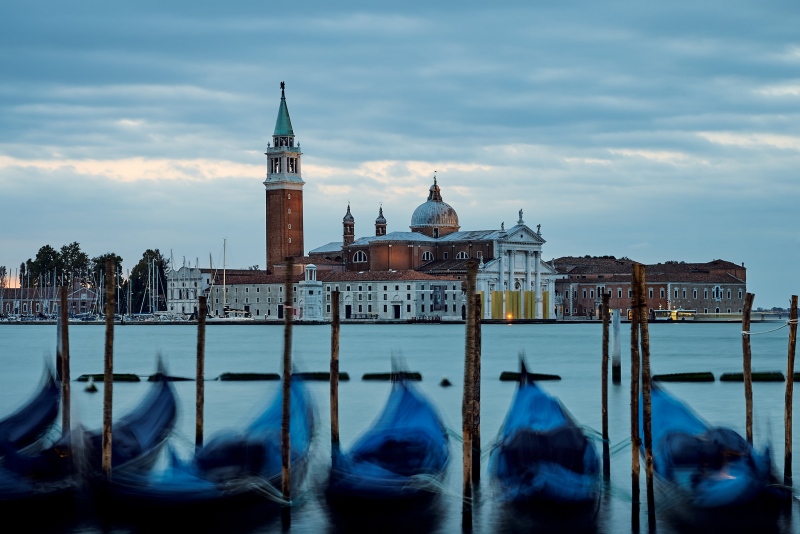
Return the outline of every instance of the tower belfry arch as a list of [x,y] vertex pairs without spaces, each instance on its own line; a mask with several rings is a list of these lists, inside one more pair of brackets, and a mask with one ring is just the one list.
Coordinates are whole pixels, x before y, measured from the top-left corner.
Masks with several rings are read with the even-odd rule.
[[298,257],[304,255],[303,212],[303,186],[300,144],[295,139],[285,95],[285,83],[281,82],[281,97],[272,140],[265,153],[267,157],[267,168],[266,179],[263,183],[266,191],[266,268],[271,269],[277,263],[281,263],[288,256]]

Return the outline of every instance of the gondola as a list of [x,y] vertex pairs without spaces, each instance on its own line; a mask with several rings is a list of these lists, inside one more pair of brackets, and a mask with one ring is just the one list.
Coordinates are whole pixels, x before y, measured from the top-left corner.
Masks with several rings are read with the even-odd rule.
[[512,505],[522,505],[526,510],[540,514],[543,521],[571,519],[590,521],[597,509],[600,489],[600,464],[597,450],[558,399],[547,394],[531,379],[522,360],[518,388],[490,456],[489,473],[497,487],[500,501]]
[[402,500],[426,499],[431,496],[438,480],[442,478],[449,462],[449,441],[446,429],[439,415],[428,399],[423,396],[414,386],[399,376],[393,381],[391,392],[383,411],[365,434],[361,436],[346,454],[337,449],[333,451],[332,467],[327,488],[328,501],[341,504],[365,501],[395,505]]
[[[37,509],[45,504],[67,505],[84,482],[98,481],[101,471],[101,431],[82,431],[65,434],[52,444],[38,448],[34,446],[22,451],[8,451],[0,468],[0,510],[14,514]],[[158,381],[153,383],[148,394],[134,410],[113,424],[112,453],[112,465],[114,469],[135,465],[145,468],[153,465],[163,444],[174,427],[177,417],[177,403],[174,389],[169,381]]]
[[[191,520],[203,522],[206,527],[211,523],[261,505],[273,505],[280,500],[282,468],[281,451],[282,390],[279,390],[260,416],[242,431],[225,430],[212,436],[190,461],[181,460],[171,447],[169,464],[165,470],[151,471],[134,467],[116,471],[109,489],[116,518],[125,521],[135,522],[148,521],[147,515],[141,512],[164,508],[181,514],[168,516],[177,518],[183,527]],[[295,378],[291,382],[291,407],[290,442],[293,496],[299,493],[298,487],[306,471],[316,416],[313,402],[303,380]],[[163,526],[168,517],[159,518],[159,526]]]
[[7,449],[18,450],[31,445],[45,435],[53,425],[59,413],[60,399],[60,388],[50,369],[46,368],[45,373],[38,391],[34,395],[27,403],[15,412],[0,421],[0,456]]
[[[663,508],[675,519],[701,529],[711,525],[717,528],[726,524],[729,529],[747,529],[749,525],[766,528],[770,520],[775,520],[780,509],[791,500],[791,491],[780,484],[773,470],[769,446],[760,453],[735,431],[725,427],[712,427],[698,416],[688,407],[659,386],[653,385],[651,392],[652,434],[654,470]],[[642,414],[640,410],[640,428],[643,434]]]

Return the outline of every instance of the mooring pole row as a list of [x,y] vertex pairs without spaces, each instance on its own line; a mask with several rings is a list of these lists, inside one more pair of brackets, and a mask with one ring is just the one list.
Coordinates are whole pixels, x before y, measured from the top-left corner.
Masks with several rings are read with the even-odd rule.
[[57,357],[57,375],[61,383],[62,401],[62,435],[67,436],[71,436],[70,430],[71,426],[71,402],[70,373],[69,326],[68,291],[67,287],[62,285],[60,296],[60,303],[59,316],[60,322]]
[[282,513],[282,524],[284,528],[289,528],[291,521],[291,509],[289,505],[291,501],[291,476],[290,453],[291,383],[292,366],[291,361],[292,335],[293,296],[292,285],[294,269],[294,257],[285,257],[284,297],[284,343],[282,389],[281,455],[282,459],[282,495],[284,502]]
[[610,459],[608,422],[608,373],[609,351],[609,326],[610,318],[609,307],[610,295],[604,292],[602,299],[602,317],[603,321],[602,340],[601,386],[602,433],[603,445],[603,476],[606,481],[610,479]]
[[115,272],[115,262],[113,258],[109,258],[106,262],[105,276],[105,313],[106,317],[104,381],[103,425],[102,430],[102,470],[106,480],[110,481],[112,474],[112,413],[113,391],[113,350],[114,328],[114,277],[110,273]]
[[199,303],[198,327],[197,348],[196,375],[196,431],[195,446],[197,450],[203,446],[204,432],[204,370],[205,348],[205,336],[207,309],[207,296],[199,296]]
[[646,482],[649,531],[655,530],[655,514],[653,470],[651,399],[651,384],[650,349],[646,292],[646,273],[645,266],[641,264],[634,264],[634,271],[638,270],[637,282],[639,286],[639,306],[640,310],[639,321],[641,350],[642,372],[641,378],[643,403],[643,426],[645,457]]
[[744,388],[746,408],[746,438],[748,443],[752,445],[753,441],[753,409],[752,386],[751,352],[750,335],[751,311],[755,295],[748,292],[746,295],[742,317],[742,338],[743,360],[743,372]]
[[[467,301],[464,377],[462,402],[463,472],[462,488],[463,492],[462,519],[462,530],[471,530],[472,526],[472,434],[474,420],[473,412],[474,398],[473,386],[474,382],[475,328],[475,313],[474,298],[470,297]],[[467,263],[467,280],[466,295],[475,295],[477,266],[473,260]]]
[[332,292],[331,312],[332,310],[331,331],[331,348],[330,371],[330,393],[331,443],[332,465],[336,460],[340,448],[339,429],[338,389],[339,381],[339,348],[340,326],[339,299],[341,294],[336,290]]
[[789,327],[788,358],[786,382],[785,405],[785,442],[784,475],[784,483],[787,487],[792,485],[792,442],[793,432],[792,428],[793,404],[793,391],[797,328],[798,310],[798,296],[794,294],[791,299]]
[[[630,379],[631,409],[630,415],[631,431],[631,468],[631,494],[632,510],[631,515],[633,532],[639,532],[639,511],[640,489],[639,481],[640,475],[640,463],[639,458],[641,441],[639,435],[639,380],[640,366],[639,343],[639,323],[641,312],[639,304],[639,285],[634,281],[632,289],[631,316],[631,337],[630,341],[631,359]],[[634,278],[637,272],[634,268]]]

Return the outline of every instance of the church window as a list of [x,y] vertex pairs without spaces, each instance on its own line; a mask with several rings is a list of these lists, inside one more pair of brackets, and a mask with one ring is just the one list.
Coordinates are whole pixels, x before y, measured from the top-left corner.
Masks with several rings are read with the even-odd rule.
[[291,199],[291,193],[288,193],[287,195],[287,199]]
[[446,260],[450,257],[449,256],[448,252],[444,252],[443,255],[443,259]]
[[674,296],[677,300],[679,294],[679,290],[677,289],[676,288],[674,292]]
[[422,255],[422,260],[425,261],[432,261],[433,259],[433,254],[429,251],[424,251]]
[[290,214],[291,214],[291,208],[288,208],[287,213]]
[[367,257],[364,251],[357,251],[353,256],[353,260],[351,260],[355,263],[363,263],[367,261]]
[[291,238],[288,238],[288,243],[291,243]]
[[476,257],[480,259],[484,258],[483,257],[483,252],[481,251],[477,251],[476,253]]
[[697,289],[693,289],[693,298],[696,299],[697,299],[698,296]]
[[650,288],[648,290],[648,296],[649,298],[653,298],[653,290],[654,289]]
[[740,288],[738,291],[738,298],[741,299],[742,297],[742,291]]
[[594,298],[594,290],[592,290],[594,289],[590,290],[590,298]]
[[664,298],[665,296],[665,292],[663,288],[660,288],[660,290],[659,294],[660,298]]
[[[731,299],[731,291],[729,288],[727,291],[727,299]],[[730,314],[730,309],[729,312]]]
[[434,238],[438,238],[439,236],[439,228],[434,228],[433,231],[433,236]]
[[466,252],[462,251],[461,251],[457,253],[456,259],[468,259],[468,255]]
[[617,298],[622,298],[622,289],[620,288],[618,288],[618,291]]
[[706,288],[704,288],[704,299],[708,299],[708,289]]
[[582,292],[582,297],[585,299],[587,296],[587,291],[584,289]]
[[288,229],[291,230],[291,224],[288,224]]

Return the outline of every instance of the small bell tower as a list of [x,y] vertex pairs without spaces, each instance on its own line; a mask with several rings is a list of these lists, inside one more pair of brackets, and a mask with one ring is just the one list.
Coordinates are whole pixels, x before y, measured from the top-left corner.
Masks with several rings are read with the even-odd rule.
[[346,247],[354,242],[354,218],[350,210],[350,206],[348,203],[347,211],[343,219],[343,246]]
[[386,226],[387,224],[382,211],[382,205],[379,209],[379,214],[375,222],[375,236],[382,236],[386,235]]

